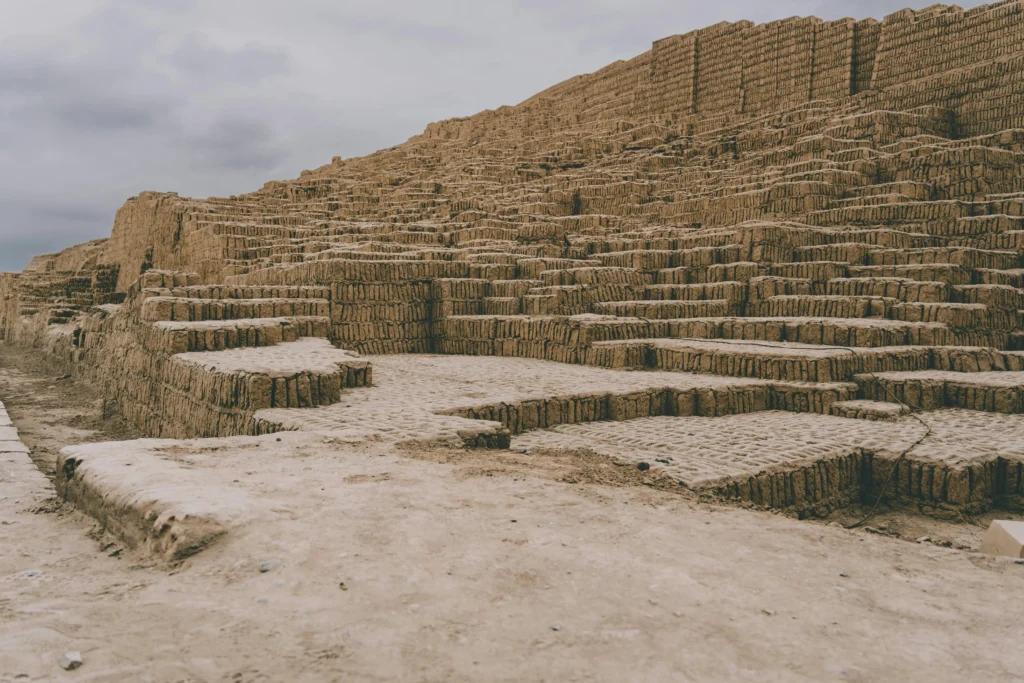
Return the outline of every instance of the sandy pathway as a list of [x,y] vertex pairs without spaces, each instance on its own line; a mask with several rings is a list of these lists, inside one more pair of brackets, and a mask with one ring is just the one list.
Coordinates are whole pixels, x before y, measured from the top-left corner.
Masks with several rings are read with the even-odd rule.
[[[312,443],[295,445],[269,438],[257,457],[250,446],[226,447],[188,462],[251,493],[261,492],[267,505],[218,544],[174,569],[163,568],[95,533],[91,521],[54,499],[46,481],[30,471],[0,483],[0,681],[61,680],[124,681],[538,680],[1007,681],[1024,670],[1019,618],[1024,602],[1024,566],[956,550],[705,503],[643,486],[643,478],[581,455],[535,456],[534,465],[514,457],[450,451],[408,453]],[[61,422],[72,422],[80,437],[101,438],[107,428],[83,406],[77,418],[48,412],[47,401],[70,400],[56,383],[0,357],[0,394],[38,457],[61,439]],[[86,664],[75,672],[62,672],[56,662],[65,650],[81,650]],[[88,407],[92,399],[81,389],[73,392]]]

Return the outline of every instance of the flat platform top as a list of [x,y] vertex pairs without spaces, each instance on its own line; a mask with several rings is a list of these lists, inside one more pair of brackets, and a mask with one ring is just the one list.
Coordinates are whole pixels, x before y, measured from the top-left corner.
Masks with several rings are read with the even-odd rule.
[[920,415],[927,427],[910,415],[893,422],[874,422],[807,413],[763,412],[715,418],[695,417],[652,417],[623,422],[606,422],[559,426],[549,430],[530,432],[514,439],[512,448],[588,448],[601,454],[639,463],[645,462],[694,487],[719,485],[733,478],[754,476],[763,471],[788,468],[851,454],[858,449],[891,458],[910,447],[930,429],[932,433],[906,454],[909,459],[956,467],[1002,458],[1024,460],[1024,417],[962,410],[944,410]]
[[416,354],[396,356],[366,356],[361,359],[373,364],[373,387],[346,389],[339,404],[315,409],[275,409],[259,411],[258,417],[304,431],[331,431],[358,428],[400,440],[430,438],[465,428],[482,427],[482,422],[438,414],[455,409],[544,398],[616,394],[670,388],[682,391],[700,388],[758,387],[773,384],[765,380],[670,372],[632,372],[522,358]]
[[357,355],[334,347],[327,339],[305,338],[292,342],[286,342],[272,346],[258,347],[247,347],[217,351],[179,353],[172,357],[175,361],[201,366],[213,372],[233,373],[238,372],[273,375],[289,375],[301,372],[310,372],[316,374],[329,374],[337,371],[340,364],[361,361]]
[[1017,388],[1024,387],[1024,372],[1002,371],[970,372],[961,372],[937,370],[927,370],[923,371],[891,372],[876,373],[875,377],[886,380],[901,382],[911,381],[942,382],[951,382],[962,385],[969,385],[981,387],[1006,388]]

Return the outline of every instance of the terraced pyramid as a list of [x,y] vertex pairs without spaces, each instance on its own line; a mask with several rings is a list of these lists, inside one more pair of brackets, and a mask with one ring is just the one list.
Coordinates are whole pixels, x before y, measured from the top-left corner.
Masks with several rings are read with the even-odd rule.
[[[242,196],[200,200],[150,192],[131,199],[118,211],[111,238],[38,258],[23,272],[0,279],[0,334],[10,342],[43,346],[64,365],[104,384],[117,407],[150,434],[176,437],[251,434],[298,429],[406,440],[443,437],[486,448],[521,443],[608,447],[638,454],[675,453],[685,464],[661,463],[680,482],[779,507],[815,507],[896,483],[895,497],[952,509],[1019,503],[1024,492],[1024,445],[1015,436],[1024,404],[1024,3],[1014,0],[968,10],[942,5],[862,21],[795,18],[765,24],[725,23],[656,41],[649,52],[555,86],[518,105],[430,125],[420,137],[370,156],[333,163]],[[724,418],[705,427],[715,453],[703,453],[686,427],[649,425],[657,444],[639,444],[615,426],[581,427],[599,421]],[[996,448],[965,449],[935,421],[907,413],[933,411],[973,434],[1009,434]],[[779,424],[778,443],[752,455],[755,436]],[[489,360],[399,356],[411,353],[503,357]],[[834,435],[822,449],[801,437],[821,430]],[[904,444],[906,427],[928,430],[919,442]],[[907,470],[890,480],[882,463]]]

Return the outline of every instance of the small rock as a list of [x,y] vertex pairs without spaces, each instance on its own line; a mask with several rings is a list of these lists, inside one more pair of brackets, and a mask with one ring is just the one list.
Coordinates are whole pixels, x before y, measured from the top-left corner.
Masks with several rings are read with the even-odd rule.
[[768,609],[762,609],[761,612],[769,616],[773,616],[776,614],[775,611]]
[[519,447],[519,453],[522,454],[527,454],[529,453],[529,449],[525,447],[521,447],[520,449]]
[[339,582],[339,586],[340,590],[345,591],[349,590],[348,589],[347,585],[343,582]]
[[69,651],[62,656],[59,663],[64,670],[74,670],[82,666],[84,662],[79,651]]
[[561,630],[561,626],[557,625],[553,625],[552,627],[551,625],[551,630],[556,632]]
[[916,543],[920,544],[930,542],[931,538],[928,536],[923,536],[917,539],[916,538]]
[[272,571],[277,568],[281,565],[281,560],[272,560],[261,563],[259,569],[260,573],[266,573]]
[[1015,561],[1015,564],[1020,565],[1024,565],[1024,559],[1019,559]]
[[648,462],[642,462],[637,465],[637,468],[641,471],[646,471],[650,470],[650,466]]
[[848,578],[848,576],[845,572],[841,572],[839,575],[839,576],[844,578]]

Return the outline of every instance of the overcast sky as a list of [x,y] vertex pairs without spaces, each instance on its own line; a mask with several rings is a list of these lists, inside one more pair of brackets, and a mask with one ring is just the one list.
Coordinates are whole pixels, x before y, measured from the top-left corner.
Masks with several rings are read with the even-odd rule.
[[429,122],[519,102],[557,82],[648,50],[653,40],[727,20],[767,21],[794,15],[814,15],[823,18],[883,16],[904,6],[909,0],[830,1],[688,0],[185,0],[0,0],[0,270],[20,270],[31,256],[110,234],[114,213],[126,198],[144,190],[176,191],[185,196],[223,196],[258,189],[266,180],[297,177],[301,170],[327,164],[333,155],[352,157],[397,144],[422,131]]

